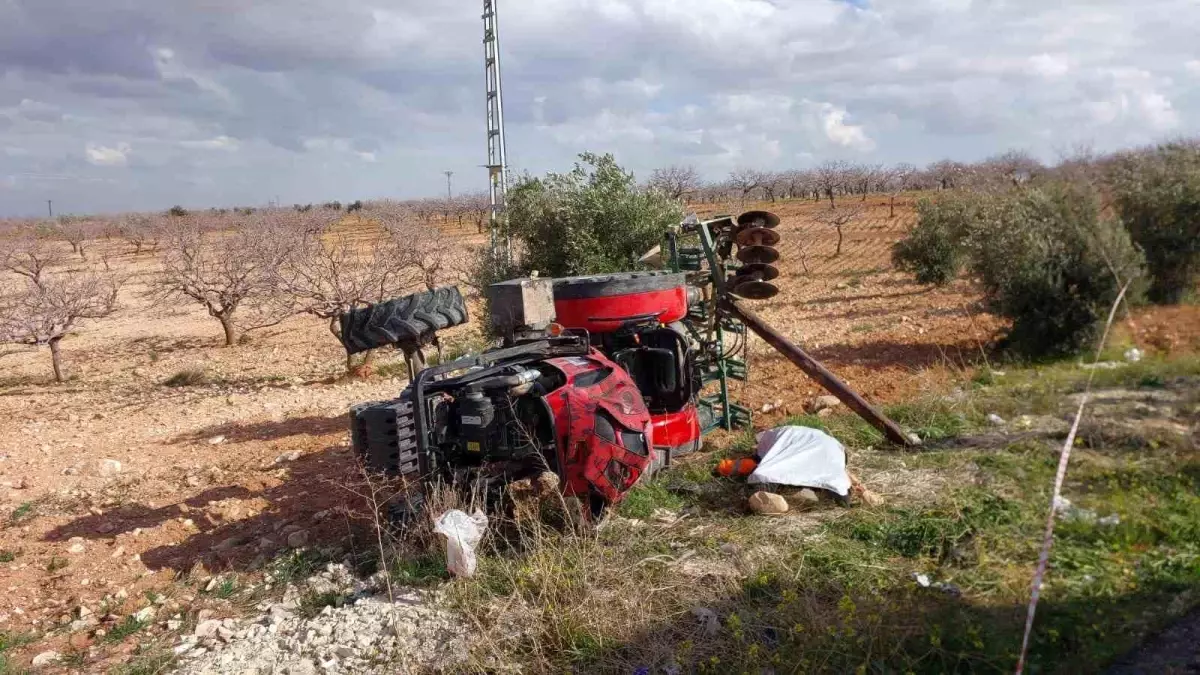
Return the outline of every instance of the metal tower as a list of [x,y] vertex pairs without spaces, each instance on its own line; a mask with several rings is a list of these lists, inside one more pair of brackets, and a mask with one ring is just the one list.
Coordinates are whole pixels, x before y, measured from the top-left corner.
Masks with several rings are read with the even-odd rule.
[[511,261],[511,252],[507,233],[504,227],[507,183],[507,169],[504,133],[499,40],[497,17],[497,0],[483,0],[484,42],[487,114],[488,162],[486,166],[489,172],[490,198],[491,249],[494,259]]

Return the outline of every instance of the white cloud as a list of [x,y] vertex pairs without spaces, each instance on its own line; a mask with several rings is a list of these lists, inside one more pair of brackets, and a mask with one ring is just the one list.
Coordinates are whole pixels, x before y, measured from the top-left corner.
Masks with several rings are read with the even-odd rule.
[[182,147],[189,149],[236,151],[239,145],[237,140],[228,136],[222,135],[210,139],[198,140],[186,140],[179,143]]
[[1034,73],[1045,78],[1052,79],[1062,77],[1070,72],[1070,65],[1068,59],[1062,55],[1054,55],[1043,53],[1029,58],[1029,66]]
[[127,165],[129,155],[133,150],[128,143],[120,142],[114,148],[90,142],[85,145],[86,160],[95,166],[122,167]]
[[863,126],[849,124],[845,122],[847,111],[825,102],[822,106],[822,127],[827,138],[834,144],[862,152],[869,152],[875,148],[876,144],[866,133]]
[[1186,62],[1185,64],[1185,68],[1189,73],[1193,75],[1200,76],[1200,60],[1194,59]]

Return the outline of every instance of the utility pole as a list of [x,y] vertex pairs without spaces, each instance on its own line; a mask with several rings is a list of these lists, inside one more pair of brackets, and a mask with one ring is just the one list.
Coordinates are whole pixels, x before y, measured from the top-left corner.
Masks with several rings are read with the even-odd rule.
[[504,228],[507,180],[506,150],[504,136],[499,40],[497,18],[497,0],[483,0],[484,39],[488,153],[489,193],[490,197],[491,249],[493,260],[511,262],[511,249],[506,226]]
[[50,219],[53,219],[52,200],[47,200],[48,211],[48,215]]
[[447,180],[447,199],[452,201],[451,178],[454,172],[450,170],[447,170],[443,172],[446,176]]

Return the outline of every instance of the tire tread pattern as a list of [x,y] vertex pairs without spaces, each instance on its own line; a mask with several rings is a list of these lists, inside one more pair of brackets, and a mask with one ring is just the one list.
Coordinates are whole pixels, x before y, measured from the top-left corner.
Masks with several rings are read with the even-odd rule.
[[349,355],[388,345],[395,345],[405,351],[415,349],[428,342],[436,331],[465,323],[468,319],[467,307],[458,286],[445,286],[429,291],[422,292],[348,311],[341,318],[341,341]]

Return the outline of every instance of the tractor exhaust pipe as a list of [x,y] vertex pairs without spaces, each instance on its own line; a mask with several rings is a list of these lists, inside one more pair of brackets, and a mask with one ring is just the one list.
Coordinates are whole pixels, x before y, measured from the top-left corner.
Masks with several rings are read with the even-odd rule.
[[877,410],[819,362],[770,326],[758,316],[727,295],[722,295],[719,305],[720,309],[740,319],[746,326],[847,406],[882,433],[891,442],[908,448],[920,444],[907,434],[892,420]]

